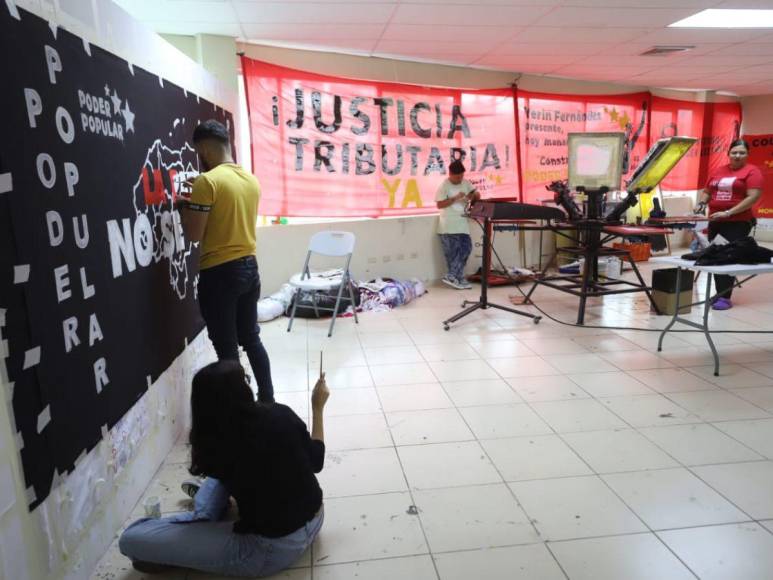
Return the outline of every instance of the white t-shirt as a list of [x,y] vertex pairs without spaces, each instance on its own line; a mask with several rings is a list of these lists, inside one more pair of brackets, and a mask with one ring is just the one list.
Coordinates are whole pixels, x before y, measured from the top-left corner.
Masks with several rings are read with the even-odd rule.
[[[463,215],[467,204],[466,200],[462,199],[445,208],[440,210],[438,229],[439,234],[470,234],[467,218]],[[442,201],[453,197],[461,192],[467,194],[474,190],[474,187],[468,180],[464,179],[458,184],[453,184],[446,178],[441,184],[438,189],[435,197],[436,201]]]

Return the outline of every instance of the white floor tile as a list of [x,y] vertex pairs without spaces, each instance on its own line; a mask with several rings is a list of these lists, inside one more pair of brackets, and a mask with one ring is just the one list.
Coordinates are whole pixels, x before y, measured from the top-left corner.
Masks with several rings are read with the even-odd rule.
[[397,386],[378,387],[378,393],[385,412],[389,413],[401,411],[436,409],[453,407],[453,404],[439,383],[428,383]]
[[587,353],[588,351],[580,342],[576,342],[569,338],[541,338],[537,339],[525,339],[522,341],[529,349],[542,356],[546,356],[565,355]]
[[527,517],[518,505],[509,489],[503,484],[419,491],[414,492],[416,503],[432,553],[533,543],[541,540]]
[[769,459],[773,459],[773,419],[767,419],[764,420],[724,422],[716,423],[715,427],[722,431],[753,450]]
[[660,393],[665,393],[695,391],[716,390],[717,386],[687,371],[680,368],[670,368],[666,369],[655,369],[632,371],[628,372],[632,377],[643,383],[653,390]]
[[514,358],[498,358],[488,359],[489,363],[499,375],[505,378],[528,377],[560,374],[559,370],[547,362],[543,358],[536,356],[525,356]]
[[522,341],[516,340],[511,337],[508,339],[502,339],[494,341],[478,342],[471,343],[476,352],[482,357],[487,359],[498,358],[509,358],[527,356],[535,356],[536,353],[532,350]]
[[382,558],[426,554],[428,550],[421,528],[418,516],[408,513],[413,502],[409,493],[386,494],[329,499],[325,501],[325,522],[313,546],[313,565],[330,564]]
[[525,403],[505,405],[461,408],[460,412],[478,439],[488,439],[508,437],[523,435],[539,435],[552,433],[552,429]]
[[381,411],[381,406],[375,389],[371,388],[358,388],[336,389],[332,387],[331,394],[325,407],[325,417],[331,416],[361,414],[371,414]]
[[[703,424],[690,424],[658,427],[640,428],[639,432],[660,447],[677,460],[687,466],[750,461],[762,459],[763,457],[711,425]],[[773,441],[770,449],[773,451]],[[773,420],[771,422],[773,431]]]
[[522,398],[502,379],[479,380],[444,382],[442,386],[456,407],[480,406],[485,405],[497,405],[522,402]]
[[678,466],[677,462],[667,454],[636,431],[630,429],[608,430],[564,434],[562,439],[586,462],[591,466],[596,473],[609,473],[658,469]]
[[651,394],[654,392],[640,381],[628,374],[621,371],[615,371],[613,372],[597,372],[569,375],[570,379],[579,385],[588,393],[595,397],[606,397],[630,395],[645,394]]
[[723,498],[707,485],[684,468],[607,475],[601,476],[633,511],[642,518],[651,529],[656,530],[692,527],[706,525],[747,521],[749,517]]
[[[329,368],[325,366],[325,376],[328,387],[332,390],[341,389],[370,387],[374,386],[373,380],[370,372],[367,366],[360,366]],[[317,366],[311,367],[309,374],[309,388],[312,390],[319,376],[319,367],[317,362]],[[323,362],[326,366],[326,358]]]
[[333,416],[324,418],[326,451],[337,451],[386,447],[392,447],[393,443],[386,422],[382,413]]
[[410,487],[414,489],[426,489],[452,487],[502,482],[501,478],[478,442],[463,442],[401,447],[397,449]]
[[773,519],[773,463],[769,461],[761,462],[739,463],[723,465],[702,466],[693,468],[694,472],[708,484],[722,494],[754,519]]
[[524,377],[507,379],[508,384],[527,402],[553,401],[589,398],[588,393],[578,386],[576,382],[563,375]]
[[619,351],[617,352],[611,352],[601,353],[600,356],[619,369],[625,371],[629,371],[646,369],[665,368],[674,367],[672,363],[650,352],[642,351]]
[[574,354],[551,356],[549,359],[551,364],[562,372],[567,374],[578,373],[585,373],[608,372],[616,371],[618,368],[611,364],[598,355],[590,353]]
[[587,475],[591,475],[592,471],[578,455],[556,435],[545,435],[481,441],[481,444],[506,481],[518,481]]
[[392,347],[409,346],[413,344],[408,334],[404,330],[399,331],[367,333],[359,335],[359,341],[364,349],[387,347]]
[[457,410],[450,407],[450,409],[441,409],[387,413],[387,421],[396,446],[465,441],[474,440],[474,436]]
[[440,361],[428,363],[438,380],[442,381],[467,380],[487,380],[500,378],[494,370],[485,360],[464,360],[450,362]]
[[682,393],[670,393],[668,397],[681,407],[690,411],[707,421],[725,421],[745,419],[760,419],[772,417],[769,413],[735,395],[726,391],[718,390],[716,391],[701,391]]
[[435,555],[435,559],[441,580],[468,580],[472,579],[501,580],[566,580],[564,575],[543,543],[531,545]]
[[408,346],[395,346],[372,348],[365,348],[364,351],[368,365],[388,365],[425,362],[417,347],[410,345]]
[[606,429],[623,428],[627,426],[624,422],[608,410],[600,403],[592,399],[543,402],[531,403],[531,407],[554,429],[560,433]]
[[603,404],[633,427],[642,427],[694,423],[702,422],[698,416],[677,405],[665,397],[659,395],[648,395],[617,397],[611,397],[600,399]]
[[419,363],[401,364],[371,366],[370,371],[376,386],[404,385],[435,382],[438,380],[426,362]]
[[773,387],[752,387],[754,388],[738,389],[734,391],[737,396],[773,414]]
[[687,368],[690,372],[708,381],[727,389],[736,389],[752,387],[773,386],[773,379],[743,366],[731,364],[722,364],[720,352],[720,365],[719,376],[713,376],[714,369],[713,365]]
[[513,483],[509,484],[520,504],[529,516],[545,540],[553,541],[618,534],[623,534],[647,531],[641,522],[597,476],[589,476]]
[[393,580],[397,579],[424,580],[437,580],[437,576],[432,559],[428,554],[423,556],[416,556],[365,561],[351,563],[330,565],[319,565],[314,568],[314,578],[318,580]]
[[773,573],[773,536],[758,524],[749,523],[704,527],[662,532],[658,534],[673,552],[702,580],[768,580]]
[[428,362],[455,362],[459,361],[480,359],[482,357],[471,346],[465,343],[455,343],[451,344],[429,345],[419,345],[418,348],[424,360]]
[[326,453],[324,470],[317,476],[326,498],[330,498],[403,491],[407,489],[406,484],[398,458],[394,448],[380,448],[346,451],[334,451]]
[[656,579],[671,580],[694,580],[694,576],[654,534],[633,534],[611,537],[575,540],[551,543],[550,548],[571,580],[652,580]]

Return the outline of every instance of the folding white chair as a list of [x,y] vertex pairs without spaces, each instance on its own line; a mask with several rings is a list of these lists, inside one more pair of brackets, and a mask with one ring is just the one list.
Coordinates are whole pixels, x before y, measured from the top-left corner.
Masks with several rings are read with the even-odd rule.
[[[302,272],[293,276],[290,280],[290,284],[294,287],[295,291],[290,319],[287,331],[291,330],[300,296],[302,292],[310,292],[312,299],[312,306],[316,312],[321,311],[332,311],[332,317],[329,330],[328,337],[332,336],[334,325],[342,303],[348,301],[351,305],[354,312],[355,323],[358,323],[355,300],[353,291],[351,274],[349,268],[356,238],[353,233],[341,231],[323,231],[315,234],[311,237],[307,254]],[[345,263],[341,273],[333,276],[324,276],[312,275],[309,269],[309,264],[313,254],[317,254],[329,257],[340,257],[345,258]],[[317,298],[320,293],[326,293],[338,287],[336,302],[333,308],[318,305]],[[344,296],[345,287],[348,291],[348,296]]]

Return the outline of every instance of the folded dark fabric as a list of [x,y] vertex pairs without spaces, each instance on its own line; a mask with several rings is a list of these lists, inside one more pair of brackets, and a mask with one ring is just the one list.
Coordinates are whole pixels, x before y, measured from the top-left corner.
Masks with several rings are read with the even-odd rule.
[[696,265],[718,265],[770,263],[773,256],[773,250],[759,246],[753,237],[748,236],[722,245],[711,245],[704,249],[699,251],[682,255],[682,259],[694,260]]

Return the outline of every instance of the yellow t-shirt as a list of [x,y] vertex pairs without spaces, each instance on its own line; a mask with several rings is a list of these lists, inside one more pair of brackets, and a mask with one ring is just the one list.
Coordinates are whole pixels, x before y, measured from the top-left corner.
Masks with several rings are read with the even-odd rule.
[[260,186],[257,179],[238,165],[231,163],[224,163],[201,175],[195,180],[190,201],[190,209],[196,211],[207,211],[209,214],[201,245],[200,269],[207,269],[245,256],[256,255],[256,229],[258,205],[260,197]]

